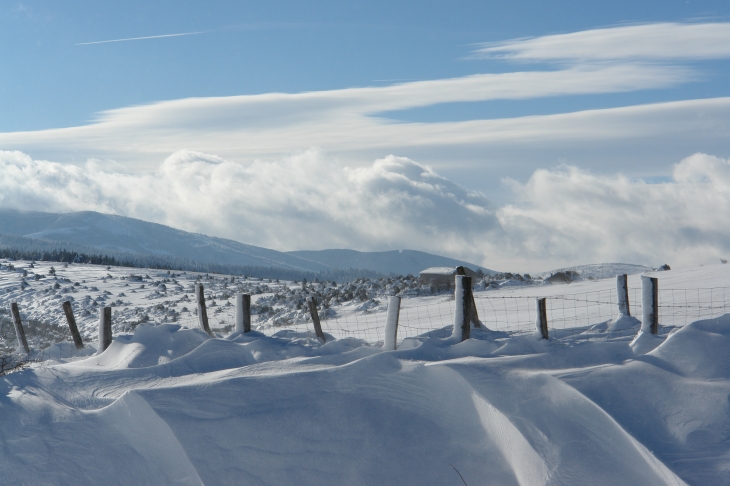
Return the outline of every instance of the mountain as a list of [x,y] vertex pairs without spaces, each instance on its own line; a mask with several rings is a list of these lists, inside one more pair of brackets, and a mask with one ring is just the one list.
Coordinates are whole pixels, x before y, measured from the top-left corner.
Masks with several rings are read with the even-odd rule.
[[245,244],[236,241],[183,231],[163,225],[126,217],[88,211],[58,214],[52,213],[0,209],[0,234],[19,236],[32,239],[62,242],[94,248],[102,251],[181,258],[201,262],[242,266],[279,268],[307,272],[324,272],[335,269],[361,269],[384,274],[415,274],[427,267],[463,265],[476,269],[481,267],[466,262],[412,250],[378,252],[360,252],[352,250],[332,250],[283,252]]
[[292,255],[333,268],[363,268],[386,274],[394,273],[401,275],[417,275],[420,271],[430,267],[443,267],[466,266],[475,270],[481,269],[486,273],[494,273],[493,271],[467,262],[413,250],[398,250],[378,252],[363,252],[345,249],[333,249],[329,250],[311,251],[307,250],[286,252]]
[[203,262],[255,266],[265,266],[317,272],[327,270],[326,266],[282,252],[244,244],[235,241],[182,231],[163,225],[125,217],[88,211],[60,214],[18,211],[3,209],[0,213],[0,233],[21,236],[28,238],[59,241],[88,246],[102,250],[112,250],[130,253],[180,257]]

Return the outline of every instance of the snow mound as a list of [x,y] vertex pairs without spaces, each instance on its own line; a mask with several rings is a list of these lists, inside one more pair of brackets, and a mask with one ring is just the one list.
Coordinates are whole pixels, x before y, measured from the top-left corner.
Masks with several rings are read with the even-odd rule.
[[730,315],[725,315],[719,318],[699,321],[690,324],[671,333],[662,344],[648,354],[654,359],[660,360],[676,372],[684,376],[705,379],[720,379],[730,377],[730,355],[726,350],[730,349]]
[[[0,475],[7,484],[160,484],[433,485],[462,484],[455,468],[468,484],[521,485],[726,484],[730,465],[730,315],[692,322],[660,337],[638,333],[638,319],[617,315],[614,302],[595,295],[577,302],[604,301],[611,311],[586,313],[578,328],[575,315],[564,329],[551,329],[549,341],[509,331],[506,313],[479,313],[494,331],[476,327],[465,342],[452,342],[440,316],[453,322],[453,301],[432,296],[404,299],[398,332],[412,330],[396,350],[385,351],[372,339],[340,338],[334,322],[322,321],[331,332],[324,343],[314,336],[310,322],[214,339],[198,330],[169,325],[140,324],[132,335],[117,335],[107,351],[85,359],[65,342],[45,350],[59,357],[39,366],[4,376],[0,383],[0,432],[4,449],[0,457]],[[697,288],[727,281],[727,265],[713,269],[674,270],[663,275],[660,289],[686,289],[691,278]],[[479,298],[530,299],[565,295],[564,286],[532,286],[485,292]],[[571,292],[615,292],[615,279],[571,283]],[[372,325],[356,307],[360,302],[335,306],[339,315],[359,313],[359,322]],[[207,286],[224,309],[226,287]],[[663,306],[659,324],[677,317]],[[427,317],[434,320],[429,327],[415,327]],[[639,288],[637,276],[629,278],[630,288]],[[167,281],[168,294],[176,283]]]
[[100,354],[82,361],[78,361],[74,364],[85,366],[102,366],[108,368],[136,368],[153,366],[166,363],[176,358],[187,354],[210,338],[207,334],[197,329],[181,329],[179,325],[168,324],[156,326],[143,324],[136,327],[133,335],[123,335],[115,337],[110,346]]

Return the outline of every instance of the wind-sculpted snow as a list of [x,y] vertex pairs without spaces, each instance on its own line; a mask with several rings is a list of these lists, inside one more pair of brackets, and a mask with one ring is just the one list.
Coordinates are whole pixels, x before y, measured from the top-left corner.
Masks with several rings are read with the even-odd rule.
[[645,356],[635,357],[627,341],[593,341],[574,345],[481,331],[463,344],[435,338],[406,339],[399,350],[387,352],[357,339],[332,340],[324,344],[310,337],[285,330],[272,337],[255,332],[218,339],[173,325],[139,325],[132,336],[121,336],[101,355],[8,374],[0,385],[3,454],[0,458],[0,473],[8,484],[334,484],[460,484],[452,464],[470,484],[510,485],[721,484],[726,480],[730,441],[730,360],[726,358],[730,340],[730,316],[686,325]]
[[[215,338],[176,323],[141,322],[128,332],[117,330],[111,347],[93,356],[93,344],[80,351],[63,342],[43,351],[52,358],[0,380],[0,475],[4,484],[103,484],[404,485],[462,485],[455,468],[469,485],[682,485],[726,484],[730,461],[730,314],[693,322],[651,339],[650,346],[640,349],[632,339],[639,322],[629,317],[593,323],[570,338],[539,340],[533,335],[475,328],[466,342],[423,336],[400,339],[397,351],[383,351],[378,343],[328,334],[324,344],[301,325],[262,328],[245,334],[218,331]],[[711,286],[727,280],[726,265],[660,273],[660,288]],[[478,297],[556,295],[568,288],[578,291],[616,285],[613,279],[558,285],[541,285],[477,290]],[[410,296],[403,293],[403,311],[442,300],[445,295]],[[219,302],[225,279],[203,279]],[[163,276],[151,275],[149,279],[104,279],[115,285],[155,281]],[[337,313],[354,312],[366,302],[333,304]],[[288,284],[293,302],[303,286]],[[323,292],[322,287],[306,285],[307,291]],[[629,278],[629,286],[635,289],[639,276]],[[265,299],[277,292],[264,292],[254,297]],[[162,282],[170,292],[176,282]]]

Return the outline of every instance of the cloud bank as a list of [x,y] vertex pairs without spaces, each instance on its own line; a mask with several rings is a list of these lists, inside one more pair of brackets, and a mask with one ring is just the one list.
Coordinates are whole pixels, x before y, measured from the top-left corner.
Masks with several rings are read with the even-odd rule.
[[[559,157],[578,158],[589,145],[596,151],[611,150],[616,160],[632,156],[624,142],[602,147],[603,140],[625,141],[644,136],[643,145],[658,150],[669,141],[686,154],[694,153],[697,137],[711,138],[710,145],[700,148],[714,153],[730,130],[728,97],[520,118],[432,122],[396,121],[389,113],[449,103],[468,103],[502,100],[531,100],[550,97],[620,93],[670,88],[703,79],[701,67],[685,61],[730,57],[730,23],[675,24],[663,23],[598,29],[480,46],[475,55],[520,60],[559,60],[568,62],[554,67],[410,82],[385,86],[350,88],[325,91],[179,99],[105,111],[88,125],[39,131],[0,134],[0,147],[65,162],[83,163],[88,158],[118,161],[132,170],[155,170],[160,159],[182,148],[218,155],[237,162],[274,158],[318,146],[350,166],[389,153],[407,154],[427,161],[441,171],[455,163],[476,168],[484,161],[492,165],[499,163],[512,178],[524,175],[510,172],[514,165],[531,165],[535,154],[525,154],[524,150],[546,153],[553,161]],[[557,151],[552,145],[557,139],[562,143]],[[698,116],[704,117],[702,127],[695,122]],[[504,156],[491,155],[499,149]]]
[[482,44],[473,53],[478,57],[528,61],[566,61],[651,60],[655,61],[674,60],[720,59],[730,57],[730,23],[704,23],[690,24],[668,23],[647,24],[587,30],[578,32]]
[[730,254],[730,161],[698,153],[675,164],[671,181],[654,185],[620,175],[596,175],[571,166],[537,170],[525,184],[507,181],[517,198],[517,203],[496,207],[484,194],[469,190],[446,179],[427,166],[403,157],[389,156],[359,168],[343,168],[325,154],[312,150],[290,157],[243,166],[212,155],[180,150],[167,158],[154,173],[133,175],[110,171],[91,159],[84,168],[34,159],[20,152],[0,152],[0,206],[47,211],[94,210],[129,216],[281,250],[339,248],[370,250],[411,248],[467,259],[491,268],[533,271],[586,262],[621,261],[630,263],[687,265],[714,262]]

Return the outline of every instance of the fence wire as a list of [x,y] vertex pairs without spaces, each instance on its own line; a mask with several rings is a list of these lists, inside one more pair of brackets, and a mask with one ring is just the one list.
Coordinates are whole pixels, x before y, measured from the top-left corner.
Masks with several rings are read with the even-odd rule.
[[[552,339],[565,340],[587,340],[611,338],[628,339],[636,335],[642,316],[641,288],[629,288],[629,306],[632,319],[616,322],[618,315],[618,301],[615,288],[579,293],[548,296],[546,302],[549,334]],[[659,289],[659,334],[665,334],[694,321],[718,317],[730,311],[730,287],[686,289]],[[533,334],[536,329],[536,298],[521,296],[499,296],[476,293],[475,305],[480,322],[489,330],[514,335]],[[407,338],[424,337],[446,337],[451,334],[454,322],[455,302],[453,298],[413,305],[408,299],[402,299],[398,328],[398,343]],[[321,326],[325,333],[337,339],[356,338],[375,344],[383,342],[387,311],[383,308],[367,311],[355,311],[351,309],[332,308],[320,311]],[[289,336],[293,333],[302,337],[315,337],[313,326],[308,313],[303,313],[287,325],[261,325],[259,316],[252,316],[252,327],[270,336],[284,330]],[[208,308],[209,325],[213,331],[222,334],[232,332],[235,326],[235,308],[229,307]],[[186,327],[198,328],[198,317],[192,312],[179,316],[178,323]]]

